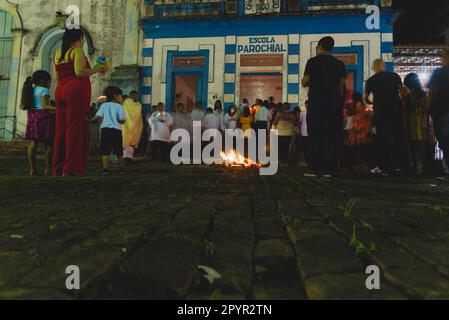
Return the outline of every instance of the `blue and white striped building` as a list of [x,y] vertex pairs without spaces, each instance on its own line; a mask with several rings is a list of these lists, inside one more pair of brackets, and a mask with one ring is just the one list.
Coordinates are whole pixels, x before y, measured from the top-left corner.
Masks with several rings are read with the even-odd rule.
[[[391,0],[115,0],[75,1],[80,10],[81,23],[86,39],[85,52],[92,63],[100,53],[105,54],[113,65],[110,73],[93,77],[92,101],[96,100],[107,85],[117,85],[127,92],[139,88],[146,109],[159,102],[166,103],[170,111],[177,102],[183,102],[190,106],[197,101],[203,102],[203,107],[212,106],[216,100],[222,100],[226,108],[247,98],[253,103],[255,97],[263,99],[273,96],[279,101],[302,105],[308,93],[299,84],[307,60],[314,55],[317,41],[324,35],[332,35],[336,41],[335,54],[345,62],[348,70],[348,85],[360,93],[363,89],[363,82],[371,75],[370,64],[375,58],[383,57],[392,70],[393,34],[392,21],[395,15],[391,8]],[[24,134],[27,116],[19,107],[21,87],[26,78],[34,71],[41,69],[52,72],[51,63],[54,52],[61,44],[65,17],[60,14],[71,1],[19,2],[0,0],[0,73],[3,77],[0,83],[0,138],[10,139]],[[380,11],[378,29],[369,29],[366,25],[367,18],[366,7],[377,5]]]
[[[317,42],[321,37],[331,35],[336,41],[335,54],[344,61],[350,74],[349,85],[355,92],[362,92],[365,80],[372,75],[371,61],[382,56],[392,71],[393,35],[391,1],[370,0],[334,1],[313,0],[281,1],[272,0],[260,1],[243,0],[233,1],[186,1],[182,3],[171,1],[146,0],[146,15],[142,20],[144,39],[141,89],[143,103],[148,107],[159,102],[165,102],[169,110],[182,98],[178,91],[181,81],[183,89],[188,89],[191,101],[202,101],[204,106],[211,106],[218,99],[223,101],[226,107],[241,103],[241,99],[256,96],[262,99],[268,98],[269,91],[264,86],[263,79],[270,79],[276,86],[279,101],[286,101],[294,105],[302,105],[307,95],[306,90],[299,85],[307,60],[314,55]],[[369,5],[376,5],[381,9],[378,28],[368,28],[366,23],[370,16],[365,10]],[[247,79],[260,79],[255,85],[248,85]],[[261,96],[265,91],[268,96]]]

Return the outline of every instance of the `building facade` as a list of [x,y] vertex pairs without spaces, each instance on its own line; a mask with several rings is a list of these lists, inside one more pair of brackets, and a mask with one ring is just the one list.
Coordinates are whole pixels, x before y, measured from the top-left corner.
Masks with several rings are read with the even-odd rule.
[[[24,137],[27,113],[19,109],[21,88],[27,76],[40,69],[53,73],[51,66],[51,59],[55,51],[62,44],[63,27],[66,21],[65,10],[70,5],[76,5],[80,10],[81,26],[85,33],[86,42],[85,51],[92,64],[99,54],[105,54],[114,66],[114,70],[105,75],[97,75],[92,78],[93,92],[93,100],[101,94],[103,88],[112,81],[128,90],[138,86],[141,47],[138,45],[143,42],[142,34],[139,28],[139,22],[143,9],[143,1],[137,0],[48,0],[44,1],[28,0],[0,0],[0,75],[4,76],[0,84],[0,138],[9,139],[16,137]],[[54,82],[51,90],[53,94],[56,86]]]
[[[81,24],[88,39],[85,50],[92,61],[101,53],[107,54],[114,68],[110,73],[93,77],[93,98],[98,97],[107,84],[119,85],[126,92],[132,89],[139,89],[144,106],[148,108],[153,104],[164,102],[170,111],[176,103],[182,102],[191,108],[195,102],[201,101],[205,109],[217,100],[223,101],[226,108],[246,98],[251,102],[257,98],[265,99],[272,96],[278,101],[286,101],[294,105],[302,105],[307,95],[307,90],[301,88],[299,83],[308,59],[314,55],[317,42],[322,36],[332,35],[336,42],[335,55],[345,63],[348,73],[348,88],[362,93],[364,81],[371,76],[370,64],[375,58],[383,57],[392,70],[393,38],[391,0],[233,0],[229,1],[211,0],[115,0],[64,1],[0,0],[0,67],[0,72],[8,80],[1,81],[0,102],[0,137],[9,138],[23,135],[27,114],[19,109],[20,87],[26,77],[38,68],[51,71],[50,62],[51,56],[60,44],[65,17],[57,12],[63,12],[69,4],[77,5],[81,11]],[[382,10],[373,28],[366,24],[372,15],[365,12],[368,5],[376,5]]]

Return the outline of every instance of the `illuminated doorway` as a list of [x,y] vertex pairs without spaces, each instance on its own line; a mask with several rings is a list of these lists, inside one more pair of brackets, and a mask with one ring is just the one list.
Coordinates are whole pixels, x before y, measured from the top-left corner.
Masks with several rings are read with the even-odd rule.
[[186,108],[188,112],[192,112],[197,101],[201,101],[201,82],[201,74],[174,74],[174,97],[175,105],[182,103]]
[[173,111],[176,103],[184,103],[188,110],[193,110],[193,107],[196,102],[201,102],[204,110],[206,110],[208,101],[209,62],[209,50],[200,50],[198,51],[169,51],[167,54],[167,74],[166,106],[168,111]]
[[240,97],[243,99],[247,99],[252,105],[257,99],[266,100],[273,96],[276,102],[282,102],[283,94],[283,77],[282,73],[245,73],[240,75]]

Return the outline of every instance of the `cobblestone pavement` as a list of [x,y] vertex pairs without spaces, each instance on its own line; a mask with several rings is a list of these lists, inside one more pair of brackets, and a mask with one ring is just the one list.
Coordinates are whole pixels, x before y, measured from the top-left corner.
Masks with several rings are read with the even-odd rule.
[[[24,159],[0,159],[0,298],[103,299],[118,298],[177,299],[372,299],[449,298],[449,185],[429,179],[371,177],[367,175],[343,172],[332,179],[301,177],[302,167],[283,167],[277,176],[260,177],[257,170],[230,169],[219,167],[179,167],[141,163],[129,168],[126,176],[99,177],[97,161],[91,163],[92,170],[87,177],[76,178],[26,177]],[[65,289],[65,270],[68,265],[78,265],[81,271],[81,290],[72,293]],[[381,270],[381,291],[368,291],[365,286],[367,265],[378,265]],[[210,285],[197,266],[207,266],[217,271],[223,277]]]

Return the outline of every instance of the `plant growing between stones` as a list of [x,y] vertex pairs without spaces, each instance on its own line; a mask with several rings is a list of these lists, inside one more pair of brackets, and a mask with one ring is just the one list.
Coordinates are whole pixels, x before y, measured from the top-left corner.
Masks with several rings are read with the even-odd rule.
[[440,205],[431,205],[433,211],[437,212],[439,214],[444,214],[444,210],[448,208],[448,207]]
[[282,215],[282,219],[284,224],[287,225],[292,225],[301,224],[302,222],[301,220],[295,217]]
[[370,243],[367,248],[367,246],[357,238],[357,226],[355,223],[353,226],[353,232],[351,240],[349,244],[349,246],[354,248],[355,249],[355,253],[361,255],[369,255],[377,251],[377,247],[374,243]]
[[199,265],[198,268],[200,270],[204,272],[205,273],[203,277],[208,281],[210,285],[212,285],[214,284],[216,280],[221,279],[222,277],[216,270],[211,267],[203,265]]
[[215,252],[215,244],[211,241],[207,240],[209,239],[204,239],[204,244],[205,254],[208,255],[213,255]]
[[[204,272],[203,277],[211,286],[217,286],[217,281],[223,278],[220,273],[219,273],[214,269],[211,267],[203,265],[198,265],[198,269]],[[213,290],[213,291],[209,298],[209,300],[219,300],[222,295],[221,289],[217,287]]]
[[345,205],[344,207],[338,207],[342,210],[344,218],[351,218],[352,216],[352,212],[353,208],[357,203],[360,200],[357,198],[351,197]]
[[187,243],[192,246],[196,248],[203,248],[206,255],[213,255],[215,252],[215,244],[207,239],[203,239],[202,242],[200,239],[192,237],[188,235],[185,235],[177,233],[169,233],[165,235],[171,239],[178,240]]

